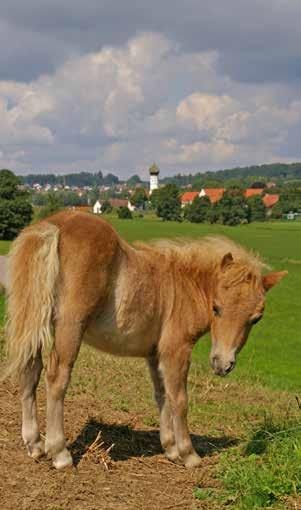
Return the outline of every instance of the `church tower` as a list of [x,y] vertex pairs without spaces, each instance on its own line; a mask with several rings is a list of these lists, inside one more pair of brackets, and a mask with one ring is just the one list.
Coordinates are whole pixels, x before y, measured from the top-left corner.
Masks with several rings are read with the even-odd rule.
[[158,174],[159,176],[159,170],[158,166],[154,163],[153,164],[149,169],[150,179],[150,194],[159,187]]

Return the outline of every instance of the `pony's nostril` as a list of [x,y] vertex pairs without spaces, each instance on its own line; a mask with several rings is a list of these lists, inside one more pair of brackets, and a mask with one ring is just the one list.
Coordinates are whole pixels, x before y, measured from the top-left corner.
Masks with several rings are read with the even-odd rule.
[[231,372],[234,367],[235,363],[234,361],[231,361],[228,366],[225,370],[226,374],[227,373]]

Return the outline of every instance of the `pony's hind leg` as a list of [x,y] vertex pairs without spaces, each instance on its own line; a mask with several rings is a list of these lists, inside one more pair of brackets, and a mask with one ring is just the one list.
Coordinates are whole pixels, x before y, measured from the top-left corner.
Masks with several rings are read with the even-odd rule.
[[73,365],[77,357],[81,341],[80,326],[76,322],[72,324],[70,319],[70,323],[64,321],[56,323],[55,344],[48,361],[46,377],[47,399],[47,416],[46,439],[45,449],[47,454],[52,457],[52,461],[55,468],[60,469],[68,466],[72,466],[73,462],[70,452],[66,449],[66,441],[64,431],[64,398],[70,379]]
[[42,456],[45,452],[43,441],[41,441],[37,417],[36,390],[40,377],[43,366],[40,350],[34,359],[30,359],[20,377],[20,388],[22,408],[22,437],[28,452],[28,455],[35,459],[37,459]]
[[159,409],[160,417],[160,438],[161,444],[167,458],[172,461],[176,461],[179,457],[179,455],[176,443],[171,412],[169,401],[166,396],[164,384],[162,376],[159,370],[159,363],[157,355],[151,357],[147,359],[154,390],[154,395]]

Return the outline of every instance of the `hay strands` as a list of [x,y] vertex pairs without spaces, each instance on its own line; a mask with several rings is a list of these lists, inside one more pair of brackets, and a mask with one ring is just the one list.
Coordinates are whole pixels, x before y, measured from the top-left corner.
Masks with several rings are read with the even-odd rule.
[[83,457],[89,457],[93,459],[97,463],[101,462],[104,466],[107,471],[109,470],[112,464],[112,460],[109,454],[113,447],[114,447],[114,443],[106,449],[104,447],[104,441],[101,441],[101,431],[99,431],[94,441],[90,444],[85,453]]

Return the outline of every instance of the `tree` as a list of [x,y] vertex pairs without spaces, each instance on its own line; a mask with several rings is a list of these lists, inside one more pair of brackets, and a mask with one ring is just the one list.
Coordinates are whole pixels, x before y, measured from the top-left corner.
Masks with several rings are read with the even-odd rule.
[[196,223],[201,223],[206,221],[209,217],[211,209],[211,204],[210,199],[206,196],[201,197],[196,197],[191,204],[185,207],[184,212],[184,218],[191,222]]
[[103,214],[107,214],[111,212],[112,212],[113,208],[111,204],[108,200],[105,200],[102,204],[101,211]]
[[21,183],[20,179],[11,171],[6,169],[0,170],[0,199],[10,200],[14,200],[18,196],[23,195],[19,187]]
[[152,192],[149,196],[149,201],[151,208],[151,209],[156,210],[158,205],[159,193],[159,189],[156,189],[152,191]]
[[248,206],[245,198],[243,194],[240,190],[229,190],[224,193],[222,198],[214,205],[211,212],[210,219],[211,223],[221,223],[225,225],[229,225],[234,226],[248,221]]
[[60,200],[63,202],[64,206],[78,206],[83,205],[84,200],[83,202],[82,198],[73,191],[62,191],[58,192]]
[[283,192],[281,192],[279,200],[277,204],[273,208],[272,216],[279,217],[283,214],[286,214],[290,212],[301,212],[301,189],[296,187],[291,188],[287,187]]
[[116,176],[110,173],[103,178],[103,184],[106,185],[110,186],[119,182],[119,178]]
[[21,229],[30,223],[33,214],[33,210],[30,201],[30,194],[20,188],[20,179],[9,170],[5,169],[0,171],[0,239],[11,240],[17,236]]
[[264,221],[266,218],[266,209],[261,196],[251,196],[251,197],[247,199],[248,211],[248,220],[249,222],[258,221]]
[[266,183],[262,181],[254,181],[250,187],[252,188],[259,189],[257,188],[265,189],[266,187]]
[[44,207],[42,207],[39,213],[39,219],[43,219],[54,214],[62,209],[64,204],[60,196],[54,192],[48,192],[46,202]]
[[34,192],[32,194],[31,201],[34,206],[43,206],[45,205],[47,201],[47,197],[48,193]]
[[143,209],[147,200],[147,199],[144,188],[143,188],[139,187],[141,188],[136,188],[133,194],[131,195],[130,200],[131,203],[138,208]]
[[165,221],[182,221],[181,210],[181,204],[179,196],[179,189],[176,185],[172,184],[168,184],[158,190],[157,199],[158,197],[157,205],[157,209],[156,213],[158,217],[161,217]]
[[130,186],[135,186],[136,184],[140,184],[141,182],[141,181],[140,177],[136,174],[132,176],[127,180],[127,185]]
[[119,207],[118,211],[117,209],[117,214],[119,219],[132,219],[132,214],[130,210],[125,206],[121,206],[123,207]]
[[226,181],[225,180],[224,186],[228,189],[243,189],[243,182],[241,179],[231,178]]

